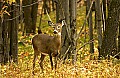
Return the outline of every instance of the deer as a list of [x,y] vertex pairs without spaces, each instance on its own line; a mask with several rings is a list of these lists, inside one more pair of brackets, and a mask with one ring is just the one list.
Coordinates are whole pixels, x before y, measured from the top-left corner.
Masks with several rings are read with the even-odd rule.
[[49,21],[48,20],[48,25],[52,27],[53,27],[54,31],[53,32],[53,36],[51,36],[47,34],[41,34],[43,33],[35,35],[32,39],[32,43],[34,51],[33,67],[33,75],[34,73],[35,63],[39,55],[41,54],[41,56],[39,62],[40,67],[42,70],[42,74],[43,72],[43,61],[46,55],[49,55],[51,64],[52,71],[53,69],[53,64],[52,57],[56,58],[54,59],[55,65],[55,70],[57,66],[57,58],[59,53],[60,55],[61,41],[61,36],[62,26],[64,25],[64,21],[61,22],[63,23],[58,23],[54,24],[53,22]]

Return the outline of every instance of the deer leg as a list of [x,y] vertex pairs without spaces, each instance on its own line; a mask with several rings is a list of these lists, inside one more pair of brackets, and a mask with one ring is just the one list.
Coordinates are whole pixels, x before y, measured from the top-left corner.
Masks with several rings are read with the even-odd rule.
[[35,54],[38,52],[34,50],[34,54],[33,65],[33,73],[34,75],[34,70],[36,59],[37,61],[38,54]]
[[54,60],[55,60],[55,71],[57,67],[57,55]]
[[52,69],[53,71],[53,64],[51,52],[49,55],[51,64]]
[[57,66],[58,54],[58,50],[57,53],[56,53],[54,61],[55,61],[55,71],[57,67]]
[[40,59],[39,64],[42,70],[42,74],[43,72],[43,64],[42,63],[45,57],[45,55],[41,54],[41,55]]

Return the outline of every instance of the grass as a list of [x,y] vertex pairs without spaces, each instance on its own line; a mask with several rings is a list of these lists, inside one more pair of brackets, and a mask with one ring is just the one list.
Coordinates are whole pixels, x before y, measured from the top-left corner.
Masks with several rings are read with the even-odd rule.
[[[19,53],[18,58],[18,65],[17,65],[12,62],[5,65],[0,65],[0,78],[120,78],[120,61],[116,59],[109,60],[90,60],[89,46],[88,45],[81,49],[79,51],[77,55],[78,60],[77,61],[75,65],[72,65],[72,59],[66,60],[65,64],[61,64],[61,61],[58,60],[58,66],[56,71],[52,70],[51,69],[49,58],[47,55],[43,63],[44,67],[44,73],[41,73],[41,70],[38,63],[39,60],[36,61],[35,74],[35,75],[32,74],[33,54],[33,49],[31,44],[31,40],[34,35],[30,35],[29,37],[20,35],[23,33],[19,32],[19,42],[23,42],[18,44]],[[83,20],[85,17],[85,12],[83,12],[85,8],[85,7],[81,8],[79,10],[80,13],[77,13],[78,18],[77,19],[77,31],[79,31],[84,21]],[[51,31],[51,28],[47,27],[47,25],[46,23],[48,19],[47,16],[43,16],[43,19],[47,19],[42,21],[42,31],[48,33],[48,35]],[[79,41],[78,39],[78,44],[77,48],[78,48],[84,44],[84,35],[83,33],[80,37]],[[53,21],[55,21],[54,19],[55,17],[53,12],[49,15],[52,17]],[[95,48],[95,52],[94,57],[95,55],[97,59],[97,57],[98,53],[97,48]],[[86,42],[89,40],[88,35],[90,34],[87,34]],[[95,40],[95,44],[97,44],[97,40]],[[88,33],[88,30],[85,32]],[[95,34],[96,34],[95,30],[94,33]],[[38,22],[37,25],[39,25]],[[38,21],[39,23],[39,18]]]

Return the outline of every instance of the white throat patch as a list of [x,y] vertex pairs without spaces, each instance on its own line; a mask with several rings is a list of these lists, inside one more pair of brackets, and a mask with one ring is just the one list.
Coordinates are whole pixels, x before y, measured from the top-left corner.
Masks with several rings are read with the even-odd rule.
[[61,36],[61,32],[59,32],[58,35]]

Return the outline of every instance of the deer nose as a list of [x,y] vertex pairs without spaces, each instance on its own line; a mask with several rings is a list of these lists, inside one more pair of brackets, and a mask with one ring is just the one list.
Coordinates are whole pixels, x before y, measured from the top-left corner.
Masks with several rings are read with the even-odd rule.
[[53,33],[56,34],[59,32],[56,30],[55,29]]

